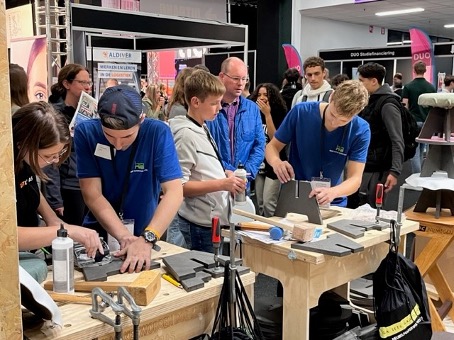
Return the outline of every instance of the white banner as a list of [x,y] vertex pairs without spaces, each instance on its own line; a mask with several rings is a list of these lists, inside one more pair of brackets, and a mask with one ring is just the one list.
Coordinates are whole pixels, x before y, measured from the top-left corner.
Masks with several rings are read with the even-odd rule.
[[[106,49],[96,48],[96,46],[93,50],[93,61],[110,62],[120,62],[141,63],[141,51],[133,50]],[[86,49],[87,56],[87,60],[91,62],[91,47]]]
[[20,6],[12,8],[6,10],[6,23],[7,43],[7,47],[10,47],[10,43],[11,39],[15,39],[19,38],[30,37],[34,35],[33,26],[32,4],[28,4],[26,5]]

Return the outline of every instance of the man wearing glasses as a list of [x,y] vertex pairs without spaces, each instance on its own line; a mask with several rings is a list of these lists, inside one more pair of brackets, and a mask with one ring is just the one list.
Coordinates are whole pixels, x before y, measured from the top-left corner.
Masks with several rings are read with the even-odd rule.
[[241,59],[235,57],[231,57],[224,60],[221,66],[221,71],[219,77],[226,89],[225,93],[222,100],[222,107],[217,116],[214,120],[206,123],[218,147],[222,160],[226,172],[236,170],[239,164],[243,164],[247,172],[249,181],[254,179],[264,158],[265,140],[260,114],[258,107],[255,103],[241,96],[248,78],[248,72],[247,67]]

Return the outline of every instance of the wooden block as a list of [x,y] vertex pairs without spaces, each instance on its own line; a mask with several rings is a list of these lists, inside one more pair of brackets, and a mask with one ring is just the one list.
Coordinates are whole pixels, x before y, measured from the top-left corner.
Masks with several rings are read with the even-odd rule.
[[364,246],[361,245],[339,234],[335,234],[331,235],[328,235],[326,239],[314,242],[300,243],[295,243],[291,245],[291,248],[302,250],[311,251],[320,253],[328,255],[336,256],[340,257],[364,250]]
[[307,242],[312,240],[313,239],[314,231],[316,226],[314,224],[302,222],[298,222],[300,223],[295,224],[293,230],[292,237],[297,240],[299,240],[303,242]]
[[[135,280],[131,282],[94,281],[75,281],[74,286],[75,291],[84,292],[91,292],[93,288],[98,287],[107,292],[117,291],[120,286],[126,287],[127,289],[138,305],[145,306],[149,304],[157,295],[161,287],[161,279],[159,270],[142,271]],[[44,288],[48,290],[52,290],[53,286],[52,280],[44,283]]]
[[132,283],[126,286],[126,288],[133,298],[138,305],[145,306],[152,302],[156,296],[159,292],[161,288],[161,276],[159,270],[151,270],[149,271],[145,271],[140,273],[139,277],[135,279]]

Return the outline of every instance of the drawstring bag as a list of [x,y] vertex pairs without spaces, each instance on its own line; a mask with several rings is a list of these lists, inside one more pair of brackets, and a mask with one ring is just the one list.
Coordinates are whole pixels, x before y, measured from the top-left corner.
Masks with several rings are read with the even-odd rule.
[[397,252],[398,239],[399,237],[396,231],[396,221],[391,220],[391,244],[389,252],[376,271],[373,275],[373,284],[374,310],[380,339],[398,340],[424,340],[431,339],[432,334],[427,294],[424,282],[418,269],[414,263]]

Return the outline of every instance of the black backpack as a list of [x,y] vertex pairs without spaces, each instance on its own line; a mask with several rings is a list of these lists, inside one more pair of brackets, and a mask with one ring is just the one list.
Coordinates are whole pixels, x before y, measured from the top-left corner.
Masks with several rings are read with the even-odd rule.
[[415,155],[418,144],[415,140],[418,136],[420,131],[418,127],[415,119],[408,109],[404,106],[400,100],[396,96],[389,94],[391,95],[383,95],[377,100],[374,111],[380,114],[382,108],[385,103],[391,102],[396,105],[399,109],[401,113],[402,130],[404,142],[404,161],[413,158]]

